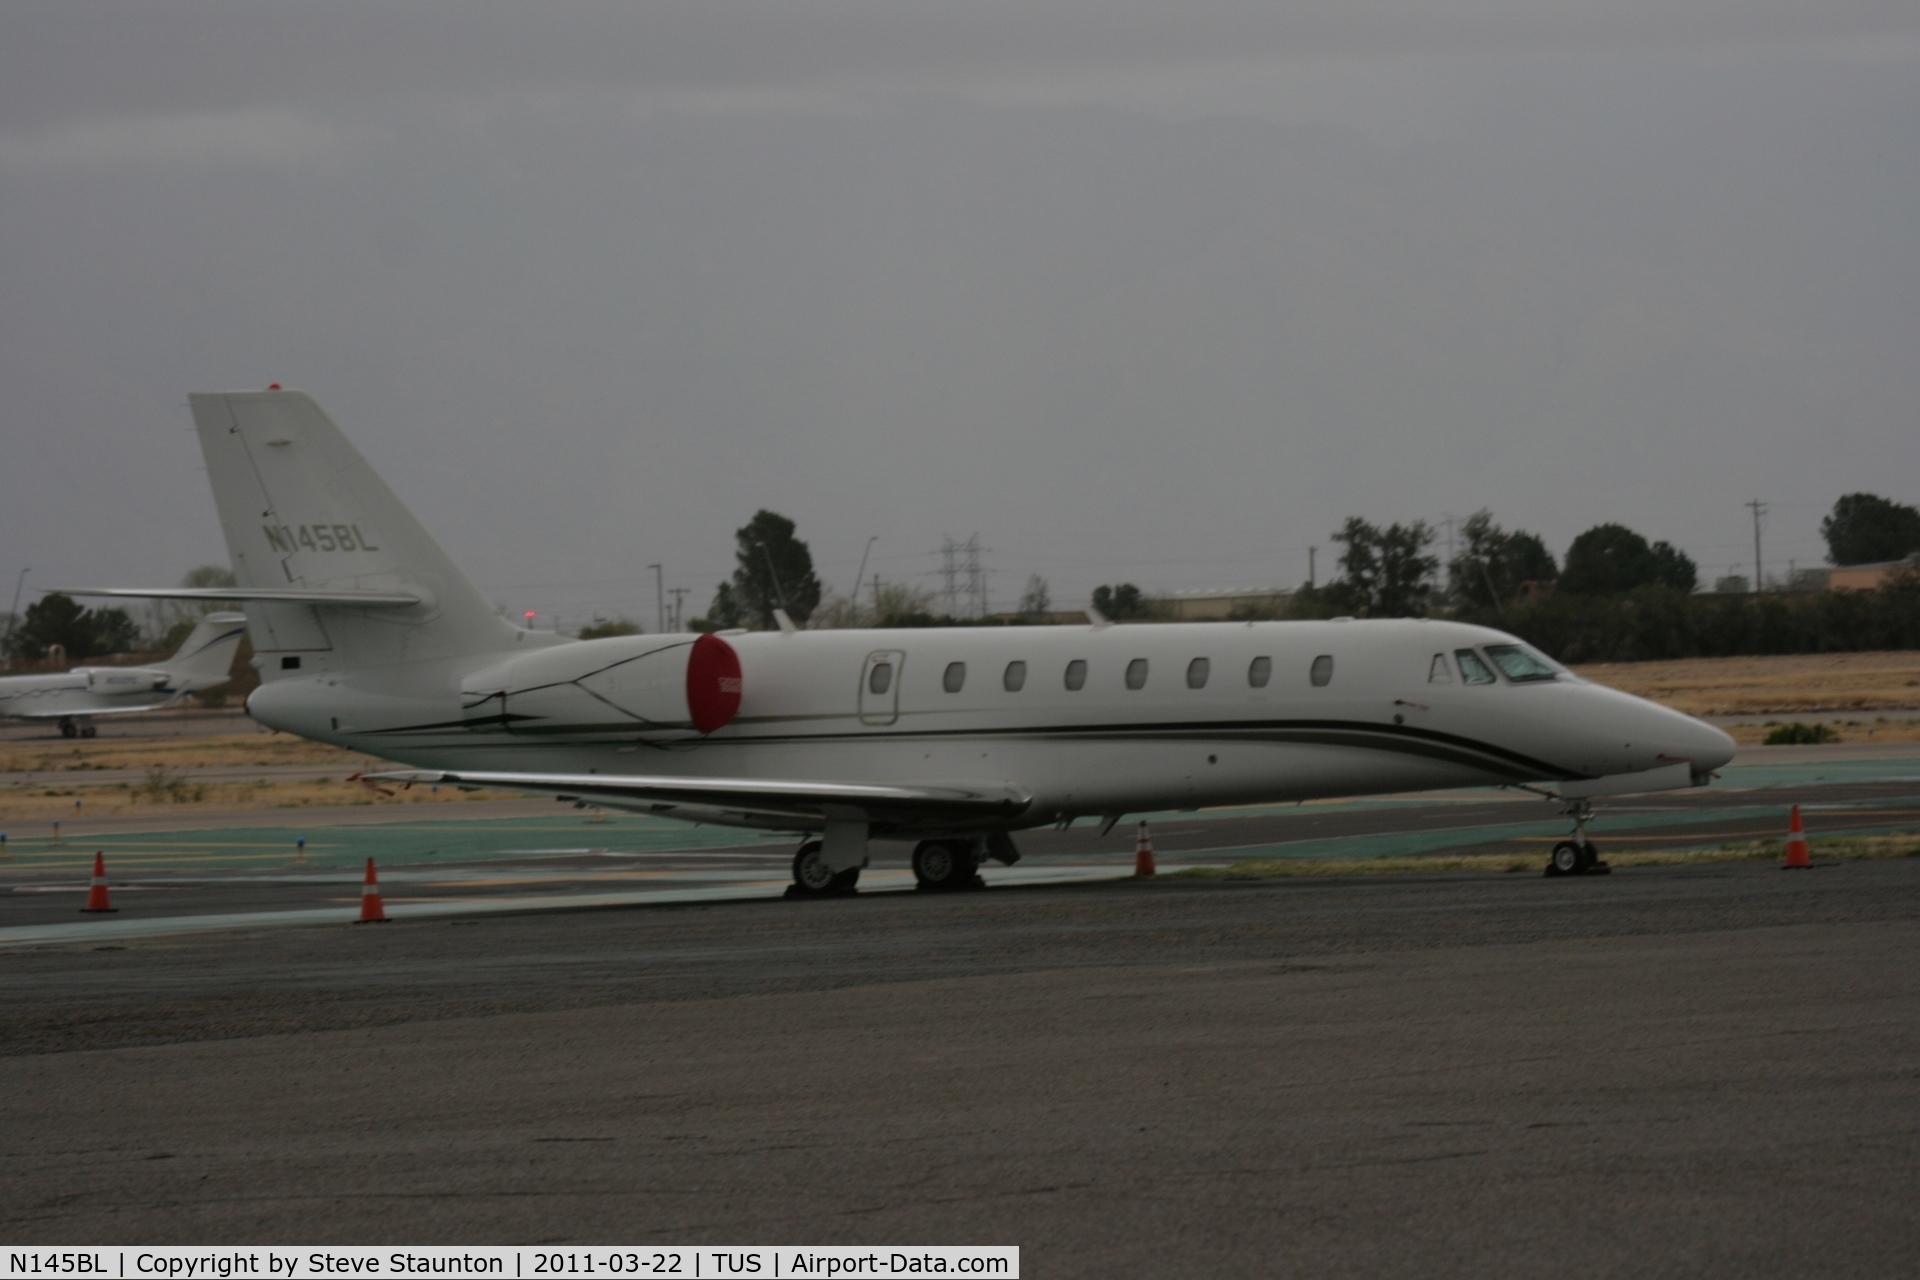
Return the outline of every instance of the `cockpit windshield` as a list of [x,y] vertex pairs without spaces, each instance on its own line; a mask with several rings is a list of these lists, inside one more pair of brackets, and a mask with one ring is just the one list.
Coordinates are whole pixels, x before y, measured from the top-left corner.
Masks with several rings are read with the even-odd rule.
[[1516,644],[1500,644],[1485,646],[1485,652],[1511,682],[1518,683],[1549,681],[1557,679],[1561,670],[1543,656],[1525,646]]

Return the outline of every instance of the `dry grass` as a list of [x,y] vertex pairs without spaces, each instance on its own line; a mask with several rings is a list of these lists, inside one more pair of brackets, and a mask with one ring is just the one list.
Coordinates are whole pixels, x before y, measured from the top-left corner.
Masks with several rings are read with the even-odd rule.
[[172,816],[187,813],[254,809],[270,815],[274,810],[322,807],[392,806],[401,808],[507,798],[510,793],[491,791],[464,791],[452,786],[378,790],[344,778],[306,781],[247,782],[195,782],[192,777],[156,767],[139,783],[13,787],[0,792],[0,821],[14,824],[108,817]]
[[[1192,868],[1168,873],[1166,878],[1251,879],[1361,875],[1420,874],[1467,871],[1486,872],[1541,872],[1545,860],[1538,854],[1468,854],[1421,858],[1337,859],[1273,859],[1246,861],[1219,868]],[[1617,868],[1728,862],[1781,861],[1784,857],[1783,841],[1767,840],[1706,848],[1608,853],[1605,861]],[[1809,847],[1813,858],[1842,861],[1891,858],[1920,857],[1920,832],[1882,836],[1812,839]]]
[[1675,660],[1662,662],[1591,664],[1574,669],[1585,678],[1697,715],[1756,713],[1762,714],[1870,711],[1920,708],[1920,651],[1882,651],[1859,653]]
[[382,763],[373,757],[281,733],[254,732],[233,734],[63,741],[59,744],[18,742],[0,743],[0,773],[22,772],[49,773],[164,767],[178,771],[198,767],[237,767],[303,764],[338,765],[344,774]]
[[[1920,720],[1856,719],[1836,720],[1817,713],[1806,715],[1806,721],[1824,723],[1838,735],[1833,741],[1846,742],[1920,742]],[[1769,735],[1782,724],[1793,723],[1795,716],[1786,715],[1761,723],[1723,726],[1739,744],[1763,744]]]

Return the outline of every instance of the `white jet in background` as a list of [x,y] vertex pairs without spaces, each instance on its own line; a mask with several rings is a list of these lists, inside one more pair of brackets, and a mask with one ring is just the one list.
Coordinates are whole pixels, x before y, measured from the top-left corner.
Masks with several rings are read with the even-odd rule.
[[308,395],[276,390],[189,396],[238,588],[75,591],[79,594],[244,600],[263,685],[248,698],[249,714],[267,726],[419,767],[378,778],[521,790],[693,821],[798,833],[793,877],[801,893],[851,888],[875,838],[914,841],[913,868],[923,885],[969,884],[986,858],[1012,863],[1016,830],[1140,812],[1489,785],[1529,786],[1566,805],[1575,833],[1552,853],[1556,869],[1577,873],[1596,864],[1584,831],[1591,796],[1702,785],[1734,752],[1728,735],[1684,714],[1581,679],[1504,632],[1440,620],[1215,623],[798,631],[782,611],[780,631],[574,639],[515,628],[475,588]]
[[228,681],[234,656],[246,632],[246,615],[239,613],[214,613],[200,619],[176,653],[163,664],[153,667],[79,666],[62,673],[0,677],[0,716],[59,721],[63,737],[94,737],[97,733],[90,717],[156,710],[175,705],[187,694],[214,688]]

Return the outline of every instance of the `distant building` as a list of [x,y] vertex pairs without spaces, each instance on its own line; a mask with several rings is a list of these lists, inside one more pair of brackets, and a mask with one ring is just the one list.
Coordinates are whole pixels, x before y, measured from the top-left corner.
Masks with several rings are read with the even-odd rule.
[[1293,589],[1277,588],[1239,589],[1212,588],[1169,592],[1149,598],[1161,619],[1172,621],[1198,621],[1227,620],[1237,617],[1274,617],[1282,613],[1293,593]]
[[1787,590],[1795,592],[1821,592],[1831,589],[1831,571],[1823,568],[1795,568],[1790,572],[1786,586]]
[[1872,590],[1888,585],[1896,577],[1903,574],[1920,575],[1920,552],[1915,552],[1902,559],[1876,563],[1842,566],[1825,571],[1829,590]]

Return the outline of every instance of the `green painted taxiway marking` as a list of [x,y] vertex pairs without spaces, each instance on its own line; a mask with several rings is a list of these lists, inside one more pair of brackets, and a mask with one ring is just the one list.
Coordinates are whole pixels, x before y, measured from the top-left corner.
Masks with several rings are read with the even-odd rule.
[[[281,866],[342,867],[358,865],[371,856],[381,863],[492,860],[535,854],[626,852],[708,848],[790,842],[789,835],[688,824],[636,815],[595,822],[585,818],[523,819],[498,824],[482,820],[307,827],[293,826],[118,834],[66,838],[56,847],[47,839],[12,839],[0,869],[40,869],[77,865],[103,850],[114,873],[146,867],[156,869]],[[306,838],[305,859],[297,862],[296,838]]]

